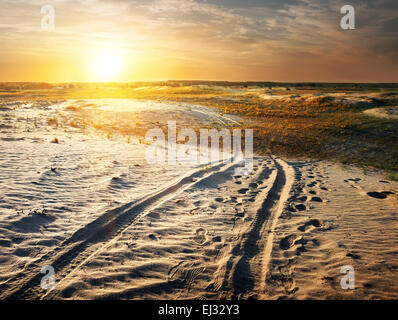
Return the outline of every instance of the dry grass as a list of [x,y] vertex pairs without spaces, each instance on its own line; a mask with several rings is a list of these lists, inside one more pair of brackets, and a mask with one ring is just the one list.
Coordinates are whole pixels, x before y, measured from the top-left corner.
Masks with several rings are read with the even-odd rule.
[[392,172],[394,173],[390,173],[388,176],[388,179],[395,181],[398,181],[398,172]]
[[398,171],[398,120],[377,119],[364,116],[361,108],[347,104],[340,104],[323,97],[307,100],[300,99],[289,101],[276,101],[264,102],[248,101],[242,104],[230,106],[225,104],[220,110],[224,113],[230,113],[239,114],[251,119],[255,119],[257,124],[255,128],[255,150],[260,153],[266,150],[274,154],[280,154],[290,156],[300,156],[313,158],[338,160],[346,164],[351,163],[393,171]]
[[[122,86],[93,87],[85,88],[0,91],[0,98],[4,99],[43,103],[68,99],[122,98],[164,102],[176,102],[198,104],[213,108],[221,114],[234,114],[242,116],[245,122],[241,129],[249,127],[255,130],[255,151],[260,154],[267,153],[290,156],[337,160],[345,164],[351,163],[388,170],[395,176],[398,169],[398,120],[373,119],[362,114],[363,109],[353,105],[339,103],[327,97],[323,97],[264,100],[260,96],[271,89],[235,87],[195,86],[160,86],[133,88],[126,85]],[[71,105],[66,107],[67,115],[61,114],[56,118],[48,118],[48,125],[70,126],[83,129],[92,128],[101,132],[108,138],[116,133],[128,138],[133,135],[144,137],[147,129],[134,115],[118,114],[111,114],[103,112],[89,112],[82,108]],[[308,89],[292,88],[287,92],[285,88],[275,88],[271,90],[274,95],[289,95],[327,92],[326,88],[314,88]],[[374,101],[375,105],[385,106],[396,104],[398,96],[393,92],[387,92]],[[360,93],[365,96],[373,91],[361,89]]]

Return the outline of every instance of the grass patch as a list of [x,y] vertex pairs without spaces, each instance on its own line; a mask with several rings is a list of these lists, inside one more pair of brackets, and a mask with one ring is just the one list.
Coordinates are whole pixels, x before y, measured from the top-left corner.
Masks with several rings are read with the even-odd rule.
[[398,172],[394,172],[390,173],[387,177],[388,179],[394,181],[398,181]]
[[[244,120],[241,129],[249,128],[254,129],[254,149],[257,154],[272,154],[339,161],[345,165],[353,164],[385,170],[391,173],[392,180],[396,180],[398,169],[398,119],[378,119],[363,115],[362,111],[369,107],[363,105],[344,102],[328,96],[328,92],[357,93],[364,97],[371,93],[378,92],[380,96],[367,99],[372,107],[397,105],[398,99],[396,87],[384,89],[380,86],[362,88],[358,85],[332,86],[315,85],[297,86],[289,85],[289,91],[282,87],[275,87],[271,84],[249,87],[245,85],[238,86],[184,85],[162,85],[152,86],[110,85],[103,87],[99,84],[89,86],[59,89],[50,88],[11,90],[0,91],[0,99],[5,100],[32,102],[58,101],[68,99],[91,99],[116,98],[146,100],[161,102],[191,103],[210,107],[220,114],[240,115]],[[126,136],[144,136],[148,128],[143,127],[137,118],[125,114],[120,116],[97,112],[92,114],[75,106],[71,105],[66,107],[64,111],[75,112],[75,118],[63,115],[47,119],[47,124],[52,126],[65,125],[83,129],[89,127],[102,132],[110,138],[114,132]],[[264,99],[264,93],[272,94],[271,99]],[[307,94],[316,94],[309,98]]]

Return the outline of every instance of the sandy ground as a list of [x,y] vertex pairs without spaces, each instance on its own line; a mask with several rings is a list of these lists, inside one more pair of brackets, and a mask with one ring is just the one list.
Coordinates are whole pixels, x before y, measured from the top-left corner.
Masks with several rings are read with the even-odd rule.
[[[2,129],[0,230],[0,299],[249,299],[398,299],[398,198],[398,184],[373,173],[366,174],[361,170],[326,162],[289,160],[272,157],[256,157],[252,174],[240,176],[235,174],[236,163],[217,163],[207,167],[184,164],[179,166],[160,165],[154,167],[146,164],[143,157],[145,145],[103,139],[60,128],[55,132],[24,121],[22,115],[33,108],[3,106]],[[56,273],[56,286],[51,292],[40,288],[41,268],[45,265],[53,266]],[[351,265],[355,271],[355,290],[343,290],[340,284],[342,266]],[[204,121],[236,121],[236,119],[222,118],[205,110],[186,106],[185,112]],[[39,122],[41,113],[53,112],[50,106],[35,109]],[[55,134],[63,143],[50,143]],[[21,121],[10,124],[13,118]]]
[[371,100],[374,98],[379,98],[381,94],[377,93],[365,93],[367,94],[359,93],[340,93],[342,92],[334,93],[315,93],[293,94],[286,94],[286,90],[282,91],[277,92],[277,94],[270,92],[263,94],[258,95],[265,100],[277,100],[282,103],[287,102],[298,99],[302,99],[304,101],[310,101],[317,98],[322,97],[328,98],[338,103],[343,104],[348,104],[353,106],[364,107],[371,107],[376,104]]
[[[356,170],[345,171],[338,165],[316,162],[288,162],[278,159],[257,158],[253,175],[239,177],[234,175],[231,166],[222,167],[156,206],[110,241],[90,249],[79,252],[79,260],[67,262],[60,273],[61,280],[54,291],[42,296],[43,298],[114,299],[215,299],[223,298],[244,299],[396,299],[398,295],[397,209],[398,203],[395,195],[389,194],[383,199],[374,198],[367,192],[397,191],[397,184],[383,182],[376,176],[365,176]],[[346,265],[354,266],[355,273],[355,290],[342,290],[340,283],[342,276],[340,269]]]
[[393,107],[395,108],[372,108],[364,111],[363,113],[369,116],[380,118],[389,119],[398,119],[398,107]]

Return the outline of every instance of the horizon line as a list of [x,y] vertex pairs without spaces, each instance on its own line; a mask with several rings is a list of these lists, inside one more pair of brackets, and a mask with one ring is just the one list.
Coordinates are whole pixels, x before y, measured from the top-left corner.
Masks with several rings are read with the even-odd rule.
[[204,83],[208,82],[223,83],[229,83],[233,84],[244,83],[252,84],[257,83],[264,83],[287,84],[351,84],[394,84],[398,85],[398,82],[361,82],[339,81],[331,81],[333,82],[325,81],[286,81],[252,80],[233,81],[227,80],[193,80],[195,79],[187,80],[170,79],[168,80],[145,80],[123,81],[68,81],[62,82],[40,81],[0,81],[0,84],[27,84],[31,83],[52,84],[122,84],[143,83],[172,82],[200,82]]

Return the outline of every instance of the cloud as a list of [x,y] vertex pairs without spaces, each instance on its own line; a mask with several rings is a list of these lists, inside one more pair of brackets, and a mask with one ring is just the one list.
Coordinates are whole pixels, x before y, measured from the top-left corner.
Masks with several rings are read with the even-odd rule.
[[[377,81],[382,78],[381,73],[385,73],[384,79],[397,79],[392,73],[397,74],[398,65],[396,40],[398,28],[398,3],[394,0],[350,0],[356,11],[357,30],[343,31],[339,26],[341,17],[340,8],[346,2],[339,0],[172,0],[48,0],[56,9],[56,33],[43,33],[40,29],[40,8],[43,1],[33,0],[3,0],[0,5],[0,40],[4,49],[3,56],[23,52],[41,55],[78,51],[83,47],[94,47],[108,44],[140,52],[145,56],[151,56],[181,64],[181,68],[188,68],[189,63],[202,64],[206,78],[244,79],[248,77],[269,80],[318,80],[339,79],[342,70],[350,69],[344,76],[351,75],[351,80]],[[369,61],[377,61],[377,66],[380,70],[373,79],[374,67],[368,65]],[[370,75],[363,79],[363,69],[368,70]],[[300,78],[303,73],[307,79]]]

